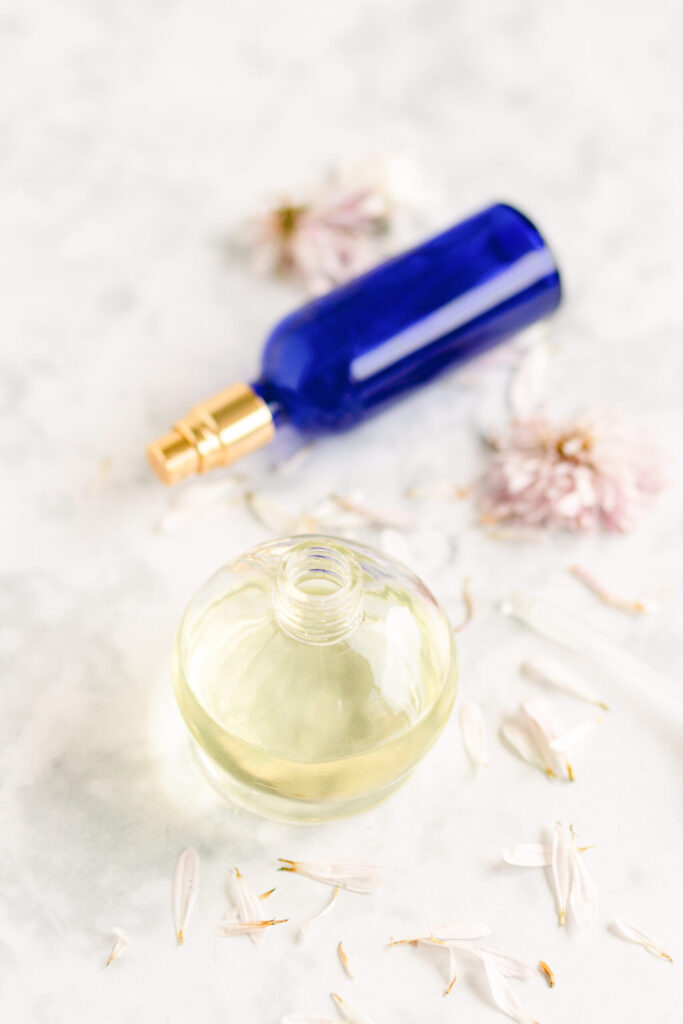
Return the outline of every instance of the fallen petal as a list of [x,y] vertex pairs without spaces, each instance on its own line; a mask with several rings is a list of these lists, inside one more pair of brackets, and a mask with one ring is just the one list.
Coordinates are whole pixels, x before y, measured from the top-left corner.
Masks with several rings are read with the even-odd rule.
[[465,942],[487,937],[490,933],[490,928],[482,922],[445,924],[411,936],[397,940],[390,940],[390,946],[423,941],[445,944],[451,941],[458,942]]
[[503,848],[503,858],[506,863],[517,866],[530,867],[542,867],[549,866],[552,862],[552,848],[549,844],[529,843]]
[[562,664],[550,658],[537,658],[532,660],[525,661],[521,666],[521,671],[531,680],[567,693],[585,701],[596,704],[608,711],[608,705],[598,697],[598,695],[571,670]]
[[357,1024],[375,1024],[375,1022],[367,1015],[353,1006],[336,994],[332,992],[331,997],[334,1002],[340,1016],[343,1020]]
[[380,866],[376,863],[354,860],[308,862],[289,860],[280,857],[279,862],[282,866],[278,870],[299,874],[318,882],[358,893],[369,893],[381,887],[384,883],[384,877]]
[[597,888],[592,877],[585,868],[576,843],[576,837],[572,829],[569,856],[572,878],[569,896],[569,905],[578,925],[583,928],[588,927],[592,921],[597,907]]
[[[238,917],[241,922],[247,922],[259,920],[261,916],[258,897],[253,889],[241,872],[236,867],[232,869],[232,886]],[[249,932],[250,938],[254,944],[258,944],[265,939],[265,930]]]
[[303,940],[310,928],[322,919],[332,908],[339,895],[340,887],[336,886],[329,900],[321,910],[320,912],[309,919],[302,924],[299,931],[299,939]]
[[492,958],[484,956],[483,962],[492,997],[498,1008],[509,1017],[520,1024],[538,1024],[531,1016],[524,1011],[516,995],[496,966]]
[[125,931],[119,927],[114,927],[112,931],[115,937],[111,952],[105,966],[109,966],[118,958],[125,954],[129,946],[130,941]]
[[550,743],[550,748],[554,751],[560,753],[567,753],[577,746],[592,732],[595,727],[603,721],[603,717],[597,717],[580,723],[557,736]]
[[556,821],[553,833],[551,866],[557,901],[559,921],[560,927],[565,924],[569,885],[569,869],[568,836],[566,828],[560,823]]
[[189,848],[181,852],[175,865],[172,887],[172,903],[174,920],[177,937],[180,944],[184,943],[184,931],[187,925],[199,891],[199,880],[200,864],[198,855],[194,849]]
[[656,605],[652,602],[644,600],[627,599],[615,594],[609,590],[586,569],[576,564],[572,564],[569,568],[570,572],[604,603],[619,610],[639,614],[646,614],[656,610]]
[[460,622],[453,626],[453,632],[459,632],[465,628],[472,619],[474,614],[474,602],[470,587],[470,582],[467,577],[463,582],[463,600],[465,608],[465,613],[463,618]]
[[512,748],[527,762],[551,777],[555,777],[555,771],[548,757],[545,756],[535,738],[526,726],[514,720],[510,719],[503,723],[501,730],[503,737]]
[[348,977],[353,980],[355,976],[354,972],[351,966],[349,958],[343,947],[342,941],[338,942],[337,950],[339,959],[344,970]]
[[251,936],[254,932],[258,932],[264,929],[287,922],[288,919],[272,919],[268,920],[257,920],[245,922],[236,920],[225,920],[215,928],[215,934],[220,937],[231,937],[237,935],[247,934]]
[[553,988],[556,984],[554,974],[552,970],[547,963],[543,961],[539,961],[538,965],[539,969],[546,979],[548,983],[549,987]]
[[672,958],[662,947],[658,942],[631,922],[622,917],[615,918],[615,924],[620,933],[626,938],[633,942],[641,945],[654,955],[670,962],[674,962]]

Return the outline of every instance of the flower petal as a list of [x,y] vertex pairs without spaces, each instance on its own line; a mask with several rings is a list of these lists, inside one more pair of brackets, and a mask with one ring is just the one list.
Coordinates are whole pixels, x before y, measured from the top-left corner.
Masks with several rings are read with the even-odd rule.
[[556,822],[553,830],[552,853],[551,866],[557,901],[559,921],[560,927],[565,925],[569,885],[569,847],[567,830],[561,823]]
[[337,947],[337,953],[343,969],[349,978],[353,980],[355,977],[349,958],[344,949],[342,941],[340,940]]
[[586,720],[572,727],[554,738],[550,742],[550,749],[557,753],[567,753],[577,746],[592,732],[595,727],[603,721],[603,717],[601,716],[592,719]]
[[551,741],[563,731],[563,725],[554,707],[548,702],[536,699],[531,699],[523,702],[522,711],[526,717],[529,728],[541,751],[543,757],[552,769],[554,774],[560,776],[566,774],[572,780],[573,772],[566,758],[551,747]]
[[[252,887],[238,869],[235,866],[232,870],[232,887],[239,920],[243,922],[258,921],[261,917],[261,912],[259,908],[259,899]],[[259,944],[265,937],[265,930],[249,932],[251,941],[255,944]]]
[[460,710],[460,721],[464,745],[468,754],[475,765],[484,767],[488,767],[487,744],[483,714],[480,705],[473,701],[469,700],[462,703]]
[[199,882],[200,864],[198,855],[192,847],[181,852],[175,866],[172,887],[172,903],[174,920],[177,937],[180,944],[184,943],[184,931],[187,925],[199,891]]
[[115,939],[110,954],[105,966],[111,965],[115,960],[124,955],[128,948],[130,941],[125,931],[120,927],[115,927],[112,929]]
[[502,857],[506,863],[517,866],[528,867],[541,867],[550,866],[552,862],[552,848],[549,844],[526,843],[504,848]]
[[672,958],[662,947],[656,940],[629,921],[622,917],[615,918],[615,924],[620,933],[626,938],[633,942],[641,945],[654,955],[673,963]]
[[512,748],[527,762],[551,777],[555,776],[555,771],[550,761],[549,757],[545,756],[538,743],[527,726],[513,719],[510,719],[503,723],[501,730],[503,737]]
[[461,948],[465,948],[483,961],[489,959],[503,976],[517,979],[525,980],[537,975],[538,971],[537,965],[522,960],[495,948],[480,944],[463,944]]
[[255,920],[246,922],[235,920],[224,919],[215,929],[215,934],[220,937],[230,937],[245,934],[251,935],[267,928],[287,922],[288,919]]
[[333,992],[331,995],[340,1016],[343,1020],[357,1024],[375,1024],[375,1022],[367,1015],[353,1006]]
[[280,858],[279,862],[283,865],[278,870],[299,874],[318,882],[358,893],[370,893],[384,885],[384,877],[380,866],[375,863],[356,860],[322,861],[297,861]]
[[525,1012],[521,1005],[517,996],[508,984],[492,958],[484,956],[483,962],[492,997],[498,1008],[509,1017],[520,1024],[537,1024],[530,1015]]
[[319,912],[301,925],[299,932],[299,939],[303,940],[310,928],[322,919],[332,908],[339,895],[340,887],[336,886],[329,900]]
[[606,710],[609,708],[587,684],[571,670],[562,664],[550,658],[536,658],[524,662],[521,666],[522,673],[535,682],[563,691],[587,702],[596,704]]
[[593,919],[597,905],[597,888],[593,879],[586,869],[580,856],[575,834],[572,829],[569,850],[569,859],[572,879],[569,897],[569,905],[578,925],[583,928],[588,927]]

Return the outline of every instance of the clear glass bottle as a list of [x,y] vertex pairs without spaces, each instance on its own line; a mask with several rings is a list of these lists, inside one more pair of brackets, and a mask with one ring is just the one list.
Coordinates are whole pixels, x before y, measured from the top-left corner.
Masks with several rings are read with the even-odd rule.
[[237,802],[267,816],[296,821],[320,821],[359,812],[385,798],[400,785],[439,735],[450,713],[456,692],[457,666],[452,629],[439,603],[409,569],[366,546],[323,536],[298,536],[259,546],[215,574],[193,598],[179,626],[173,661],[174,686],[178,705],[212,779]]

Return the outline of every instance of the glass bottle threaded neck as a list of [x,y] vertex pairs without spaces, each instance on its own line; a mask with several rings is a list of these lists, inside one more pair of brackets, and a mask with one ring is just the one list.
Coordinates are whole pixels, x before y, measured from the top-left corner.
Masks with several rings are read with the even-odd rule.
[[332,542],[320,543],[305,541],[291,549],[283,559],[277,575],[273,592],[273,603],[276,619],[283,630],[293,638],[309,644],[326,645],[337,642],[353,630],[362,617],[362,585],[360,568],[355,558],[342,545],[338,546]]

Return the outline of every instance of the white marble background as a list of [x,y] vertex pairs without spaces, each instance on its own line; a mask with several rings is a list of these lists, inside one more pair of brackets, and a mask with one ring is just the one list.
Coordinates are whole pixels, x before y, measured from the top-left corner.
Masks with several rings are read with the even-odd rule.
[[[332,1014],[327,993],[338,989],[381,1024],[494,1021],[498,1018],[479,975],[466,969],[448,1001],[442,998],[446,966],[409,949],[387,951],[387,936],[450,919],[484,919],[501,945],[553,965],[558,986],[518,985],[520,997],[542,1024],[605,1021],[672,1024],[680,1019],[681,972],[611,934],[614,914],[629,916],[682,957],[683,842],[682,727],[611,678],[598,678],[615,710],[577,758],[578,782],[555,786],[510,755],[495,738],[502,716],[533,690],[515,671],[520,659],[543,644],[499,616],[495,605],[513,584],[552,596],[652,663],[683,676],[680,439],[683,432],[681,297],[681,8],[679,3],[401,0],[323,2],[8,0],[0,12],[0,218],[2,523],[0,905],[0,1014],[4,1022],[223,1022],[275,1024],[284,1011]],[[434,230],[496,197],[518,201],[542,224],[565,269],[566,303],[551,327],[553,404],[564,413],[598,401],[621,408],[656,434],[669,453],[671,486],[636,534],[621,538],[548,538],[537,546],[505,545],[483,536],[469,503],[421,505],[414,561],[455,616],[461,576],[472,575],[477,617],[462,639],[463,692],[482,701],[490,733],[491,766],[475,777],[464,758],[455,717],[429,758],[395,799],[359,819],[303,830],[257,820],[222,803],[195,773],[170,696],[168,648],[190,591],[227,558],[268,535],[242,507],[227,507],[173,532],[157,530],[171,498],[145,467],[143,446],[194,401],[255,371],[261,338],[280,314],[300,300],[291,288],[253,280],[224,247],[226,232],[268,192],[313,178],[329,163],[354,161],[379,148],[414,153],[446,200],[425,203]],[[482,462],[472,425],[502,371],[481,366],[444,380],[347,437],[322,443],[295,477],[274,478],[270,454],[249,464],[259,488],[294,509],[336,490],[362,489],[370,501],[401,507],[406,485],[440,475],[467,481]],[[259,889],[279,883],[274,910],[296,919],[316,910],[327,894],[310,883],[273,873],[276,857],[364,855],[384,862],[389,884],[373,897],[348,897],[303,948],[286,929],[261,947],[212,937],[225,908],[227,867],[237,863]],[[551,890],[542,872],[518,872],[499,863],[503,844],[536,839],[557,818],[574,822],[587,842],[601,897],[599,917],[587,933],[556,928]],[[185,948],[176,949],[170,913],[170,878],[177,853],[191,843],[202,856],[202,889]],[[601,606],[565,572],[572,558],[588,564],[619,590],[660,597],[660,614],[634,621]],[[103,971],[113,925],[123,925],[132,940],[127,956]],[[356,965],[357,981],[345,980],[334,953],[340,937]],[[562,705],[577,720],[585,710],[567,698]]]

